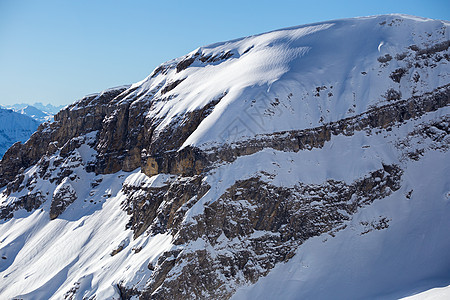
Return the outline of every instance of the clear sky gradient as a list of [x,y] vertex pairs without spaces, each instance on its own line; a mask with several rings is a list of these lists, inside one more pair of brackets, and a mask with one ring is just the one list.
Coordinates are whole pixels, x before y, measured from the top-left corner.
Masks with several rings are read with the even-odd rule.
[[193,1],[71,0],[0,0],[0,104],[31,103],[39,101],[56,105],[68,104],[87,94],[100,91],[109,87],[136,82],[146,77],[162,62],[184,55],[200,46],[291,26],[334,19],[390,13],[402,13],[444,20],[450,20],[450,0],[404,1],[405,0],[303,1],[276,0],[270,1]]

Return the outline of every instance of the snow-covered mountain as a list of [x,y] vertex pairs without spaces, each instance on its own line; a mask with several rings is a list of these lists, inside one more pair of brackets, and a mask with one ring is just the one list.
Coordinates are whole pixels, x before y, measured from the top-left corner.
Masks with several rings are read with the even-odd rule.
[[64,108],[64,105],[55,106],[51,104],[47,104],[45,105],[40,102],[37,102],[32,105],[24,103],[20,103],[12,105],[5,106],[5,108],[11,109],[20,114],[28,116],[34,119],[40,123],[49,122],[47,121],[53,122],[53,116],[62,109]]
[[46,123],[25,143],[11,146],[0,163],[0,256],[1,298],[44,299],[334,299],[401,298],[417,293],[446,296],[450,282],[450,200],[449,117],[450,89],[449,22],[402,15],[385,15],[325,22],[289,28],[198,48],[183,57],[162,64],[141,82],[89,95],[58,112],[53,123]]
[[35,103],[31,105],[42,111],[53,115],[57,113],[67,105],[60,105],[44,104],[40,102],[35,102]]
[[38,127],[39,123],[33,119],[29,117],[20,114],[8,109],[4,109],[0,108],[0,159],[9,147],[10,148],[14,143],[19,142],[24,142],[35,132]]
[[53,119],[53,114],[47,113],[40,110],[34,107],[29,105],[16,112],[26,115],[32,118],[41,123],[48,121],[52,121]]
[[26,103],[19,103],[11,105],[7,105],[6,107],[14,110],[15,111],[19,111],[27,107],[28,106],[32,106],[37,109],[45,113],[53,115],[57,113],[66,106],[64,105],[60,105],[44,104],[40,102],[36,102],[32,104],[31,105]]
[[50,104],[45,105],[39,102],[37,102],[32,105],[27,104],[23,103],[5,106],[5,107],[13,110],[21,114],[26,115],[32,118],[41,123],[49,121],[53,121],[53,115],[54,115],[65,106],[54,106]]

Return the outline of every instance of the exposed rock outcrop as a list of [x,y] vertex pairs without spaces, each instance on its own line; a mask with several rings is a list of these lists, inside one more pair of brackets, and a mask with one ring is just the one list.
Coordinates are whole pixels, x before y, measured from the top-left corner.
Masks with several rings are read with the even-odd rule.
[[[167,230],[173,230],[176,245],[183,245],[189,250],[188,244],[194,241],[203,240],[206,244],[198,249],[167,253],[159,259],[147,291],[142,295],[143,299],[148,298],[162,299],[191,298],[229,298],[233,292],[233,287],[246,282],[256,282],[261,276],[265,276],[277,263],[289,260],[295,253],[297,248],[307,239],[327,232],[331,234],[347,226],[342,223],[350,219],[359,207],[370,205],[374,200],[383,198],[399,189],[402,172],[399,167],[386,165],[383,169],[373,172],[366,177],[349,185],[331,180],[321,185],[308,185],[300,184],[292,188],[282,188],[268,184],[258,178],[252,178],[236,182],[220,199],[206,206],[204,213],[196,217],[193,224],[177,228],[176,223],[168,224]],[[171,196],[165,205],[172,207],[179,198]],[[178,215],[184,215],[179,210]],[[165,215],[172,215],[166,211]],[[210,248],[215,250],[205,251]]]
[[55,189],[51,205],[50,212],[50,219],[54,219],[60,215],[65,209],[69,205],[78,198],[76,192],[66,177]]

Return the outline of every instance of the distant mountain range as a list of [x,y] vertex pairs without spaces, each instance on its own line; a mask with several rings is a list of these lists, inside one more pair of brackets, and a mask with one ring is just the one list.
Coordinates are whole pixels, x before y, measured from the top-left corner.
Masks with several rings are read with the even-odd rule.
[[23,115],[26,115],[41,123],[48,121],[53,121],[53,115],[55,114],[63,108],[64,108],[64,105],[56,106],[49,104],[45,105],[39,102],[37,102],[31,105],[24,103],[2,106],[5,108],[10,109]]
[[24,142],[35,132],[38,127],[40,123],[34,119],[24,114],[17,113],[10,109],[4,109],[0,108],[0,159],[8,148],[18,141]]
[[53,121],[53,115],[65,106],[54,106],[50,104],[45,105],[39,102],[32,105],[22,103],[0,107],[0,159],[8,148],[18,141],[25,142],[36,130],[40,124],[49,121]]

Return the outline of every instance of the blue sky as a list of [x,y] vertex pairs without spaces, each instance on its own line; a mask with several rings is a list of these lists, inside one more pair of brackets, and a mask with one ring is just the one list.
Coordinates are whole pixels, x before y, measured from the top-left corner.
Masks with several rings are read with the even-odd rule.
[[287,0],[246,2],[230,0],[224,1],[172,1],[66,0],[0,0],[0,104],[10,104],[23,102],[32,103],[38,101],[55,104],[69,104],[85,95],[111,87],[135,82],[143,79],[162,62],[181,56],[200,46],[286,27],[333,19],[389,13],[402,13],[446,20],[450,20],[450,0],[349,1],[291,1]]

